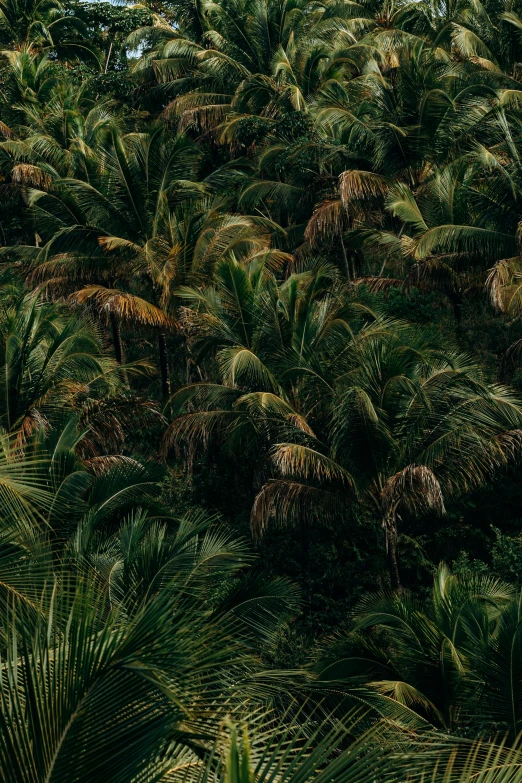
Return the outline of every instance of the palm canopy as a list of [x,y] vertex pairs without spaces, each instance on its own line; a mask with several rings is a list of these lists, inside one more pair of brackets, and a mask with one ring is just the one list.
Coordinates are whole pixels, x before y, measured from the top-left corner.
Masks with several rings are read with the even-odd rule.
[[[423,337],[410,333],[400,323],[387,329],[364,332],[347,353],[344,373],[336,362],[335,392],[330,422],[327,452],[336,465],[357,477],[360,489],[371,498],[383,521],[393,585],[398,585],[395,548],[396,526],[400,513],[444,512],[444,496],[469,489],[517,454],[520,442],[521,409],[519,401],[505,388],[488,384],[468,357],[441,353]],[[316,469],[293,460],[286,444],[273,448],[274,462],[291,480],[286,486],[285,493],[296,492],[297,483],[308,476],[322,477],[319,461]],[[268,483],[257,499],[256,524],[265,524],[265,516],[278,508],[277,494]],[[331,479],[324,488],[330,491],[335,487],[336,471],[332,468]]]
[[[495,353],[503,341],[488,332],[517,332],[521,310],[521,12],[519,0],[360,0],[178,0],[149,9],[25,0],[0,0],[0,178],[2,257],[11,284],[0,290],[0,774],[8,781],[92,780],[251,783],[255,780],[343,783],[440,779],[447,783],[519,781],[521,749],[487,741],[469,744],[461,735],[515,738],[522,728],[519,650],[521,604],[517,589],[489,575],[481,562],[437,569],[432,590],[422,581],[431,564],[423,555],[403,557],[413,528],[453,560],[452,537],[441,535],[434,516],[456,517],[454,501],[520,457],[522,405],[514,391],[492,380],[495,355],[482,368],[465,349],[486,332]],[[492,546],[487,511],[476,507],[472,553],[499,563],[499,549],[516,572],[519,521]],[[165,408],[160,412],[146,380],[149,362],[124,360],[148,352],[156,336]],[[304,660],[312,637],[344,623],[334,642],[321,641],[315,664],[288,673],[273,662]],[[259,549],[267,577],[238,531],[249,530],[256,546],[271,524],[297,528],[304,560],[299,564],[293,532],[266,537]],[[421,559],[416,593],[403,589],[399,567]],[[300,622],[287,624],[300,609],[299,590],[280,573],[299,575],[306,597]],[[457,322],[452,339],[445,297],[423,298],[414,287],[449,297]],[[361,600],[352,616],[352,600],[374,582],[391,586]],[[486,280],[496,315],[476,298]],[[519,339],[502,360],[502,370],[521,353]],[[103,50],[103,59],[80,62],[83,53]],[[457,506],[468,523],[472,499]],[[207,509],[232,509],[228,520]]]
[[[39,250],[21,247],[8,250],[31,262],[36,279],[57,279],[57,283],[78,289],[78,283],[90,284],[91,288],[79,296],[86,298],[97,297],[110,303],[112,290],[121,289],[121,307],[114,301],[114,309],[125,315],[125,303],[134,298],[135,313],[129,303],[128,318],[168,327],[168,319],[159,308],[169,309],[174,288],[198,275],[205,277],[211,272],[218,259],[230,252],[241,258],[270,247],[271,223],[258,218],[227,214],[226,209],[207,195],[205,185],[193,181],[199,156],[194,144],[182,137],[170,138],[160,129],[149,133],[113,134],[106,148],[98,149],[99,163],[92,182],[62,177],[45,166],[40,169],[49,176],[48,187],[44,190],[35,188],[38,167],[27,167],[26,180],[28,200],[35,212],[41,234],[51,239]],[[133,282],[139,278],[148,286],[149,307],[132,292]]]
[[[385,721],[347,743],[342,741],[341,734],[337,728],[319,738],[314,730],[316,723],[311,718],[312,726],[306,721],[297,731],[287,723],[283,725],[269,713],[247,723],[227,722],[216,742],[210,762],[198,772],[198,781],[208,780],[246,783],[258,775],[269,781],[293,779],[301,781],[326,779],[336,781],[366,780],[373,774],[378,774],[391,781],[403,779],[405,766],[410,780],[422,780],[434,775],[447,782],[453,781],[462,783],[477,778],[488,782],[497,780],[504,775],[515,781],[519,779],[520,746],[517,741],[511,746],[505,742],[449,740],[437,733],[424,733],[407,743],[398,743]],[[342,725],[356,736],[365,720],[359,710],[343,714]],[[343,748],[331,753],[331,747],[343,743]]]
[[30,44],[43,48],[67,47],[67,38],[72,47],[82,48],[79,42],[79,34],[85,34],[86,29],[80,18],[70,14],[59,0],[44,0],[44,2],[35,2],[35,0],[2,0],[0,7],[0,40],[4,47],[19,47]]
[[[144,78],[158,82],[156,92],[160,100],[170,99],[165,111],[180,120],[183,126],[193,125],[203,129],[212,128],[232,112],[234,123],[251,114],[257,114],[272,118],[295,110],[306,111],[308,102],[322,84],[345,70],[345,52],[355,40],[349,25],[349,9],[338,6],[327,8],[319,4],[301,0],[289,2],[267,2],[263,0],[253,3],[237,2],[203,3],[181,15],[179,28],[175,30],[159,18],[153,31],[143,31],[150,46],[137,66]],[[141,38],[139,30],[131,39]]]
[[434,577],[432,590],[426,600],[407,594],[382,593],[365,597],[356,608],[351,629],[322,650],[316,665],[319,681],[348,692],[353,688],[366,688],[375,693],[375,703],[386,712],[386,704],[397,702],[427,718],[431,722],[462,732],[481,733],[494,729],[515,738],[520,730],[521,713],[518,694],[520,677],[517,654],[511,656],[507,650],[517,650],[520,618],[520,598],[511,586],[489,576],[468,574],[456,576],[442,563]]
[[15,463],[1,466],[3,528],[0,544],[2,661],[0,722],[5,739],[0,756],[0,767],[5,780],[90,779],[98,764],[122,780],[139,779],[141,775],[164,774],[183,758],[195,765],[208,752],[221,720],[253,702],[266,705],[276,696],[281,699],[284,676],[273,682],[264,672],[257,653],[272,647],[282,622],[298,607],[297,590],[284,579],[270,579],[245,571],[253,562],[244,542],[237,540],[212,517],[197,511],[177,515],[165,509],[159,494],[163,468],[121,455],[81,458],[81,445],[89,430],[79,431],[74,417],[47,434],[41,429],[16,448]]
[[294,275],[279,285],[263,268],[248,271],[231,262],[220,267],[221,291],[183,289],[183,295],[201,309],[190,321],[196,357],[215,352],[221,381],[191,385],[174,396],[175,411],[180,414],[169,427],[165,440],[166,448],[181,437],[207,444],[210,437],[222,438],[228,449],[240,449],[258,464],[272,463],[275,477],[263,487],[255,502],[252,519],[253,528],[261,532],[272,515],[281,523],[304,518],[339,517],[357,485],[359,493],[368,498],[385,529],[393,583],[398,584],[396,549],[397,521],[401,513],[444,513],[444,501],[450,494],[468,490],[519,453],[522,418],[520,403],[507,389],[487,382],[470,358],[438,347],[426,336],[410,330],[405,324],[382,319],[343,298],[343,291],[323,293],[324,273]]
[[297,437],[307,443],[312,439],[316,443],[315,429],[324,427],[332,390],[329,384],[330,378],[324,371],[325,364],[339,355],[346,341],[375,317],[371,312],[346,298],[342,286],[329,288],[336,275],[335,270],[327,269],[290,275],[286,281],[278,283],[270,267],[275,258],[261,255],[247,267],[235,261],[221,262],[216,271],[217,287],[179,289],[180,296],[197,308],[185,316],[191,337],[191,348],[197,361],[202,363],[214,354],[220,375],[178,391],[171,400],[172,411],[178,414],[166,432],[164,443],[165,450],[178,440],[187,438],[205,443],[214,431],[220,432],[228,449],[245,448],[255,463],[263,464],[274,442]]
[[86,399],[115,394],[121,384],[115,363],[104,355],[102,340],[94,325],[84,318],[71,318],[70,313],[42,299],[37,293],[23,295],[11,304],[4,293],[3,311],[0,317],[0,348],[2,372],[1,397],[2,414],[0,420],[4,430],[21,433],[22,439],[40,426],[47,427],[62,416],[64,409],[74,410],[82,396]]
[[[0,714],[4,736],[9,738],[0,756],[5,780],[33,780],[91,780],[93,774],[109,774],[115,780],[139,779],[153,771],[156,776],[165,774],[182,754],[194,763],[212,739],[216,716],[236,710],[250,689],[255,692],[255,674],[248,672],[249,653],[241,636],[241,624],[230,615],[202,612],[199,600],[164,593],[148,600],[129,615],[120,607],[111,607],[107,596],[88,581],[53,596],[50,614],[39,619],[20,659],[16,644],[16,620],[12,619],[4,648],[5,670],[14,675],[2,679],[3,708]],[[241,696],[233,684],[241,676],[245,677]]]
[[35,52],[29,49],[5,53],[9,76],[9,91],[6,98],[9,105],[3,115],[5,125],[2,129],[4,137],[0,148],[10,160],[13,168],[11,177],[15,185],[28,185],[48,187],[53,179],[70,177],[88,180],[96,173],[99,153],[103,151],[110,140],[112,132],[120,127],[121,121],[116,112],[114,102],[93,100],[91,82],[87,78],[80,86],[64,79],[64,74],[49,55]]

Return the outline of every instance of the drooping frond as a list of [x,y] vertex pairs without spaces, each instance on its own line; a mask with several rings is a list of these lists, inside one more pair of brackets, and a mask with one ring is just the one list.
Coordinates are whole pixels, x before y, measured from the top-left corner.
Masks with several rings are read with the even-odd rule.
[[11,176],[14,183],[22,185],[28,185],[32,187],[44,190],[48,189],[51,185],[52,181],[51,175],[43,169],[33,165],[25,163],[19,163],[13,167]]
[[388,292],[391,288],[402,288],[404,285],[404,280],[398,278],[378,277],[361,277],[353,281],[355,286],[362,285],[368,288],[372,293]]
[[439,514],[445,514],[444,500],[440,484],[432,470],[423,465],[410,465],[388,479],[382,493],[382,502],[385,513],[392,513],[402,504],[409,510],[413,512],[424,509],[433,511]]
[[330,199],[323,202],[315,208],[314,212],[307,225],[305,232],[305,238],[313,245],[318,238],[322,238],[341,233],[343,224],[343,203],[338,199]]
[[275,446],[272,452],[272,460],[283,476],[292,476],[299,479],[309,479],[326,480],[330,482],[337,482],[353,489],[354,481],[348,471],[328,457],[316,450],[309,447],[296,444],[282,443]]
[[139,323],[154,327],[169,329],[176,325],[174,319],[162,310],[144,299],[124,291],[113,289],[108,289],[101,286],[90,285],[70,295],[71,301],[81,304],[93,304],[98,311],[108,315],[112,314],[130,323]]
[[349,209],[352,201],[362,199],[380,197],[384,197],[388,191],[388,184],[383,176],[370,171],[356,170],[349,170],[340,175],[339,182],[339,188],[343,205],[347,209]]
[[327,525],[340,516],[346,508],[346,501],[341,494],[295,481],[278,479],[265,484],[256,497],[252,509],[250,521],[252,531],[255,536],[261,537],[271,519],[279,526],[307,524],[314,521]]

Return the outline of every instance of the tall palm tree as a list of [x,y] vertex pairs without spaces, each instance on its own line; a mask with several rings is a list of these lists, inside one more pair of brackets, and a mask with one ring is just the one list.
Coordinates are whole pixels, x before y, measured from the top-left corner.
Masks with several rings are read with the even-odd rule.
[[279,444],[273,446],[273,460],[278,469],[280,491],[268,482],[256,501],[253,514],[254,524],[262,527],[271,513],[280,514],[283,507],[278,494],[282,491],[288,500],[298,491],[299,482],[315,476],[329,492],[336,492],[335,485],[342,469],[356,477],[358,485],[381,519],[385,535],[391,583],[395,589],[400,586],[397,555],[397,525],[401,513],[420,514],[430,511],[443,515],[445,498],[452,493],[461,492],[479,484],[518,453],[521,418],[520,403],[507,389],[487,383],[468,357],[435,350],[422,335],[415,335],[398,325],[390,330],[365,333],[347,350],[344,368],[337,362],[328,441],[330,447],[324,452],[332,462],[331,475],[319,462],[305,456],[295,444]]
[[193,182],[199,155],[193,144],[183,137],[170,138],[160,129],[149,133],[113,135],[112,141],[100,157],[98,169],[92,181],[53,177],[45,189],[27,188],[27,198],[36,212],[42,236],[49,238],[42,248],[13,248],[6,252],[20,255],[34,267],[33,279],[55,280],[60,294],[72,290],[74,301],[91,306],[111,321],[116,355],[120,362],[123,357],[119,322],[143,325],[157,329],[163,394],[168,394],[169,383],[166,333],[176,325],[172,294],[177,285],[210,273],[219,258],[233,252],[238,258],[269,249],[271,225],[262,219],[231,215],[218,203],[206,198],[204,185]]
[[274,474],[258,494],[252,512],[252,529],[260,535],[270,518],[284,523],[342,517],[356,490],[381,521],[384,530],[392,586],[398,588],[397,526],[401,513],[445,513],[445,497],[477,485],[518,453],[522,415],[519,401],[505,388],[488,384],[468,357],[435,347],[429,339],[400,324],[382,320],[354,304],[324,290],[321,274],[294,276],[280,286],[257,270],[251,273],[232,263],[220,268],[220,289],[203,291],[184,289],[185,296],[201,310],[190,318],[196,356],[201,361],[209,351],[216,351],[220,374],[219,382],[193,384],[174,395],[176,417],[166,432],[165,447],[180,438],[207,443],[210,436],[225,440],[233,454],[238,449],[258,466],[272,462]]

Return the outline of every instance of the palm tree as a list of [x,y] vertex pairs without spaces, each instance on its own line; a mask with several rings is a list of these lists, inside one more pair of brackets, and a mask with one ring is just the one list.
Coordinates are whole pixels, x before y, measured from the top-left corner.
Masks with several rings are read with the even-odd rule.
[[431,593],[425,601],[411,594],[393,594],[385,592],[365,597],[355,610],[352,628],[323,649],[315,666],[319,681],[345,692],[362,687],[374,692],[376,705],[385,711],[388,702],[396,702],[418,713],[432,723],[462,733],[508,732],[514,740],[519,731],[521,718],[519,693],[520,673],[517,654],[520,619],[520,600],[512,587],[489,575],[455,575],[442,563],[435,574]]
[[[307,452],[296,443],[279,443],[272,446],[272,459],[278,475],[274,482],[268,482],[256,499],[252,519],[255,528],[262,530],[272,514],[281,522],[293,506],[310,515],[320,513],[321,492],[326,490],[325,503],[339,497],[339,514],[344,505],[342,487],[347,475],[355,477],[360,490],[380,517],[385,535],[391,583],[396,590],[400,585],[397,552],[397,524],[401,513],[420,514],[428,511],[443,514],[445,498],[448,494],[465,491],[483,481],[518,453],[521,409],[518,400],[505,388],[488,384],[468,358],[434,349],[422,335],[414,335],[399,324],[391,329],[370,329],[346,347],[341,361],[336,357],[327,447],[317,442],[316,452]],[[316,495],[319,504],[315,510],[312,501]]]
[[4,294],[0,319],[0,363],[2,375],[1,392],[1,424],[6,431],[18,434],[22,441],[39,427],[49,427],[62,416],[64,410],[73,410],[80,407],[77,401],[82,397],[93,398],[115,394],[121,386],[118,368],[113,360],[104,355],[101,338],[94,325],[84,318],[75,317],[67,310],[43,300],[39,292],[20,295],[12,304]]
[[[194,763],[212,740],[220,718],[242,700],[233,683],[238,675],[246,676],[247,653],[238,620],[201,612],[201,602],[166,591],[142,603],[130,614],[121,607],[111,607],[108,596],[89,579],[49,599],[50,613],[43,613],[32,634],[26,633],[22,655],[17,648],[18,622],[13,616],[6,632],[5,667],[10,676],[2,679],[2,734],[8,738],[0,757],[4,780],[24,780],[30,773],[33,780],[59,780],[64,774],[78,781],[109,773],[112,779],[126,781],[144,774],[165,775],[183,753],[187,763]],[[249,686],[244,681],[243,694],[248,694]],[[23,708],[30,700],[33,709]],[[72,765],[72,748],[77,752]]]
[[[57,184],[48,183],[48,188],[28,191],[30,202],[38,207],[42,228],[50,241],[41,249],[13,250],[33,259],[40,277],[53,278],[57,276],[71,282],[79,302],[93,304],[98,311],[107,315],[112,324],[115,351],[118,361],[124,360],[119,331],[119,320],[161,328],[159,339],[164,389],[168,381],[166,374],[164,330],[172,325],[172,319],[161,307],[129,291],[129,284],[139,275],[144,276],[150,288],[150,295],[159,302],[161,295],[161,269],[154,262],[155,245],[162,251],[166,242],[172,239],[169,229],[170,205],[176,202],[191,185],[184,178],[193,171],[194,149],[182,139],[167,142],[159,131],[148,134],[113,135],[110,146],[100,159],[94,181],[53,177]],[[103,269],[106,253],[112,253],[114,263]],[[78,292],[78,283],[86,287]],[[165,262],[168,250],[162,253]]]
[[85,44],[80,45],[80,35],[85,36],[86,28],[79,17],[68,13],[64,5],[58,0],[46,0],[39,2],[32,0],[2,0],[0,7],[0,40],[4,48],[20,48],[27,45],[34,45],[41,49],[61,48],[69,46],[77,50],[86,50]]
[[223,2],[218,5],[203,2],[190,9],[184,5],[179,17],[179,27],[174,28],[160,16],[151,30],[138,31],[128,39],[130,45],[144,39],[149,46],[135,69],[148,84],[156,82],[156,93],[161,101],[167,94],[171,99],[165,110],[168,116],[177,118],[182,127],[191,126],[207,132],[224,120],[229,133],[232,126],[253,114],[275,119],[295,110],[307,111],[309,101],[321,85],[336,77],[341,78],[350,67],[346,50],[357,41],[350,29],[349,10],[338,6],[325,7],[305,1],[276,3],[260,0],[255,3]]
[[[41,233],[49,239],[42,248],[18,247],[7,250],[29,262],[34,266],[33,279],[56,281],[58,292],[72,291],[74,301],[91,306],[110,321],[117,360],[124,360],[119,323],[140,324],[157,329],[163,394],[168,396],[169,382],[166,332],[176,327],[172,296],[177,285],[208,275],[220,258],[233,253],[238,259],[270,248],[271,224],[261,219],[228,214],[223,206],[206,197],[204,185],[192,182],[199,155],[193,145],[183,137],[169,138],[160,130],[142,134],[113,135],[111,145],[100,156],[97,175],[91,182],[53,176],[45,189],[27,188],[27,198],[37,213]],[[27,180],[35,179],[30,171]]]

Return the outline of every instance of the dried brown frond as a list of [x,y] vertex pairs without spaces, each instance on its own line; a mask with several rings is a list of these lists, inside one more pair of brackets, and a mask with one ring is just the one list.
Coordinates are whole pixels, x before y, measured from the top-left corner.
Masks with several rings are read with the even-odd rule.
[[112,236],[100,236],[98,239],[98,243],[103,250],[109,252],[117,250],[123,251],[124,253],[138,256],[143,256],[144,250],[141,246],[124,238]]
[[203,93],[193,92],[177,98],[165,107],[163,114],[167,121],[178,122],[178,130],[181,132],[189,127],[193,127],[198,131],[203,133],[216,128],[224,119],[231,107],[226,96],[223,96],[223,103],[216,102],[216,96]]
[[289,422],[299,429],[315,438],[315,435],[313,431],[306,420],[302,415],[296,413],[292,413],[287,417]]
[[327,199],[317,206],[307,225],[305,232],[305,239],[313,246],[317,239],[333,235],[337,235],[341,233],[343,229],[343,205],[340,199]]
[[50,175],[38,167],[30,164],[21,163],[14,166],[12,170],[12,179],[13,183],[21,185],[28,185],[35,188],[47,190],[52,185],[52,179]]
[[519,457],[522,452],[522,430],[516,429],[518,430],[513,430],[502,433],[496,436],[496,440],[503,454],[507,460],[513,460]]
[[437,478],[431,469],[423,465],[410,465],[389,478],[381,494],[381,502],[384,518],[393,517],[401,504],[410,512],[425,512],[429,510],[441,515],[445,513],[444,499],[441,487]]
[[488,70],[496,72],[500,72],[498,65],[497,65],[489,59],[477,55],[473,55],[469,57],[470,61],[485,70]]
[[139,466],[139,463],[135,460],[129,457],[122,455],[107,455],[103,456],[97,456],[82,460],[82,463],[87,470],[97,477],[99,477],[107,473],[115,467],[123,465],[131,465],[134,467]]
[[80,304],[92,304],[98,311],[107,315],[115,315],[118,319],[132,323],[136,323],[164,329],[170,329],[177,326],[176,321],[162,309],[141,298],[129,293],[116,289],[108,289],[101,286],[90,285],[70,295],[70,301]]
[[15,136],[14,132],[8,125],[1,121],[0,122],[0,134],[6,138],[12,138]]
[[505,312],[508,305],[506,294],[506,286],[511,282],[512,276],[511,262],[515,259],[504,259],[499,261],[490,269],[485,285],[486,290],[489,294],[491,302],[494,308],[501,312]]
[[18,429],[15,442],[16,448],[24,449],[27,439],[33,435],[35,431],[41,428],[45,430],[49,430],[49,423],[45,416],[33,407],[24,417]]
[[348,209],[352,201],[378,197],[382,198],[388,193],[388,184],[384,177],[369,171],[359,170],[350,170],[342,173],[339,178],[339,188],[342,201],[345,208]]
[[255,499],[251,514],[250,522],[252,533],[256,539],[261,538],[270,520],[281,526],[291,525],[296,526],[314,521],[324,524],[331,524],[346,511],[346,502],[341,493],[332,492],[295,481],[273,480],[264,485]]
[[292,475],[307,480],[311,478],[318,480],[335,481],[353,487],[353,479],[347,471],[332,459],[312,448],[298,444],[288,443],[283,443],[275,446],[272,455],[273,462],[282,475]]

